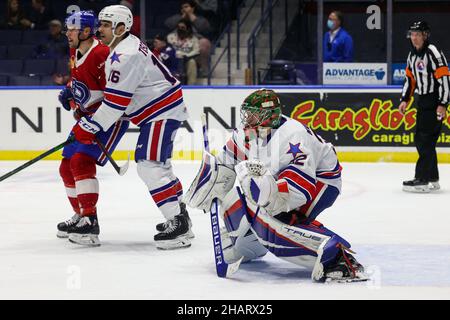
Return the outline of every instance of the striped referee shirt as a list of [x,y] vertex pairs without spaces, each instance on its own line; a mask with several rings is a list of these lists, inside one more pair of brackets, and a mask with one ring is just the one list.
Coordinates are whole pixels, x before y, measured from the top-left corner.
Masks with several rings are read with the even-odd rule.
[[401,101],[409,101],[414,94],[415,89],[419,95],[423,95],[437,92],[439,96],[439,104],[445,106],[449,103],[450,97],[450,75],[447,61],[443,53],[430,43],[424,52],[420,55],[411,51],[408,56],[407,62],[405,82],[403,88]]

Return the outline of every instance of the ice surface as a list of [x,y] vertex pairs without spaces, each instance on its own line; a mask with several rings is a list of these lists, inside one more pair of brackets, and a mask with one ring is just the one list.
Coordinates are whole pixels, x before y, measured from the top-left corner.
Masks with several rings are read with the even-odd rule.
[[[372,281],[366,283],[330,285],[311,283],[309,272],[269,255],[260,260],[243,265],[232,279],[219,279],[215,273],[209,217],[200,211],[190,210],[196,236],[191,248],[172,251],[158,251],[153,241],[155,225],[163,220],[144,185],[140,180],[133,163],[125,176],[119,177],[109,165],[98,170],[101,192],[98,207],[102,246],[98,248],[84,248],[56,238],[56,223],[71,217],[71,212],[58,172],[59,161],[42,161],[0,183],[0,298],[65,299],[69,298],[178,299],[337,299],[450,298],[450,165],[440,165],[442,191],[430,194],[409,194],[401,191],[401,181],[412,177],[414,165],[386,163],[370,164],[344,163],[343,179],[344,183],[343,193],[334,206],[320,215],[318,220],[351,242],[359,260],[366,266],[372,275]],[[175,171],[186,189],[196,173],[199,162],[174,162]],[[23,162],[0,162],[0,175],[13,169]]]

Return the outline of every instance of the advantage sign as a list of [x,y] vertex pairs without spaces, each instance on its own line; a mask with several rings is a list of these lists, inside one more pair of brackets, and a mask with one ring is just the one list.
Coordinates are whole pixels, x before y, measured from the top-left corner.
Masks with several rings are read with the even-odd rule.
[[350,84],[355,85],[387,85],[387,63],[323,63],[323,84],[335,84],[346,85]]

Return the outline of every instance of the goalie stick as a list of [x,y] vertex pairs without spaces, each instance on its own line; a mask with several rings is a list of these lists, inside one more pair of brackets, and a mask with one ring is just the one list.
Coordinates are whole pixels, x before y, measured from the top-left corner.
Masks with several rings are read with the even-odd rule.
[[[223,254],[223,249],[220,232],[220,228],[218,212],[218,199],[214,198],[210,210],[211,225],[212,231],[213,244],[215,259],[216,270],[218,277],[224,278],[229,277],[237,271],[241,262],[243,258],[233,263],[228,264],[225,260]],[[202,127],[204,142],[204,152],[210,153],[208,134],[207,130],[208,132],[205,113],[202,116]],[[217,166],[217,162],[215,165]]]

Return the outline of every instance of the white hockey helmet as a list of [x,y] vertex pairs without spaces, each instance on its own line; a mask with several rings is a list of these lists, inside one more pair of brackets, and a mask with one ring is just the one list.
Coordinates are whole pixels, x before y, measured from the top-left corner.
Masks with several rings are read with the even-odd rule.
[[104,8],[100,11],[98,18],[99,21],[108,21],[112,23],[112,28],[113,30],[117,27],[119,23],[123,23],[125,26],[125,32],[129,32],[133,24],[133,17],[132,13],[128,7],[121,5],[112,5]]

